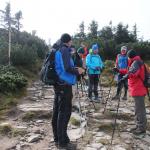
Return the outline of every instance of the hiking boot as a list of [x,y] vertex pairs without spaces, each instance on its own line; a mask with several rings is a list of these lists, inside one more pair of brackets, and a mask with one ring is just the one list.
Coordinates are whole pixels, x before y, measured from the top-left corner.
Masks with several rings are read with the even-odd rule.
[[127,100],[127,96],[123,96],[122,99],[123,100]]
[[138,128],[136,129],[132,132],[132,133],[136,135],[145,134],[146,132],[146,130],[142,130]]
[[67,143],[69,144],[63,145],[59,145],[58,148],[60,150],[76,150],[77,145],[72,143],[72,142]]
[[112,97],[112,100],[118,100],[119,99],[119,95],[114,95],[116,96]]
[[100,101],[99,97],[97,96],[96,95],[93,101],[97,103],[101,102]]

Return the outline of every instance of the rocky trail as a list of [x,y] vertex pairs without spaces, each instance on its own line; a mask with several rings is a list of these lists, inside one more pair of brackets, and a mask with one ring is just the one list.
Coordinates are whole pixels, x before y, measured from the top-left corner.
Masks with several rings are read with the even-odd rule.
[[[102,87],[103,91],[101,95],[103,97],[100,103],[90,103],[85,94],[80,89],[77,94],[74,86],[73,110],[68,129],[68,133],[71,140],[77,142],[77,150],[150,150],[150,113],[149,102],[147,102],[146,107],[148,123],[146,135],[136,136],[129,132],[129,129],[134,126],[134,103],[129,96],[127,101],[121,100],[117,119],[117,123],[113,141],[112,145],[110,145],[111,139],[114,123],[118,101],[111,101],[109,98],[106,110],[104,114],[103,113],[106,99],[109,88]],[[0,150],[57,150],[53,142],[53,138],[52,134],[51,123],[52,110],[54,95],[53,88],[48,86],[43,85],[40,81],[35,81],[27,91],[27,96],[23,98],[19,104],[8,113],[5,120],[0,122],[0,128],[4,130],[4,132],[9,134],[0,134]],[[114,89],[112,89],[110,95],[114,94]],[[85,91],[88,89],[85,87]]]

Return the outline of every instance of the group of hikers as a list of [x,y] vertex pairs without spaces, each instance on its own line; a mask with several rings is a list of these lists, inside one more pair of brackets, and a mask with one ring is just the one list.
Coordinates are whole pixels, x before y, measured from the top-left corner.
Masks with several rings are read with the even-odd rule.
[[[70,140],[67,133],[67,128],[71,114],[72,108],[72,100],[73,96],[72,89],[72,85],[75,85],[84,75],[86,70],[88,77],[88,98],[93,101],[97,102],[101,100],[100,99],[98,93],[98,85],[99,81],[104,65],[102,60],[99,54],[99,48],[98,44],[93,44],[91,48],[88,52],[86,47],[82,46],[76,50],[75,46],[73,46],[72,39],[69,34],[66,33],[61,36],[60,40],[53,45],[53,49],[58,49],[55,54],[55,69],[58,76],[58,82],[54,86],[54,90],[55,94],[53,110],[52,122],[52,126],[54,138],[55,145],[60,149],[72,149],[73,144]],[[116,59],[116,63],[113,69],[118,75],[117,90],[116,95],[111,100],[116,100],[120,98],[121,92],[122,87],[124,86],[124,95],[122,98],[123,100],[127,100],[127,92],[129,87],[129,94],[133,97],[135,104],[135,109],[136,123],[135,127],[131,129],[131,132],[137,135],[141,134],[146,132],[146,124],[147,120],[146,117],[146,113],[144,99],[147,93],[147,88],[143,85],[144,75],[144,63],[134,50],[127,50],[127,46],[122,46],[120,54],[118,54]],[[94,100],[92,95],[92,94],[94,94]]]

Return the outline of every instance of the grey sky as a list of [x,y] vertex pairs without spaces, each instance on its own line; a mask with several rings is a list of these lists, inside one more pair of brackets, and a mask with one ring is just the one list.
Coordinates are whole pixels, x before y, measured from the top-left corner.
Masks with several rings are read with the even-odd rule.
[[130,30],[134,24],[137,23],[139,37],[144,37],[144,40],[150,40],[150,15],[149,10],[150,4],[150,0],[0,0],[0,9],[4,9],[6,5],[6,2],[10,1],[11,3],[12,14],[20,9],[23,13],[23,21],[22,19],[23,26],[23,30],[30,32],[33,30],[37,30],[37,35],[46,40],[51,39],[52,43],[59,38],[62,33],[66,32],[72,34],[77,32],[79,24],[84,21],[87,30],[89,24],[93,19],[97,21],[100,29],[104,26],[109,24],[110,20],[112,20],[113,25],[117,25],[119,22],[123,22],[125,24],[129,24]]

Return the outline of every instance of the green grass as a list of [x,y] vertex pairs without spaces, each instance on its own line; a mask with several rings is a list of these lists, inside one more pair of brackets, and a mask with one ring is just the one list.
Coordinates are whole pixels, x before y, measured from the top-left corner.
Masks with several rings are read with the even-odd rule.
[[79,126],[80,126],[80,121],[73,117],[70,118],[70,122],[72,125]]
[[3,118],[2,116],[6,114],[9,109],[15,106],[16,106],[20,99],[24,96],[26,96],[26,90],[24,89],[22,90],[14,93],[10,93],[4,94],[0,93],[0,119],[1,117]]

